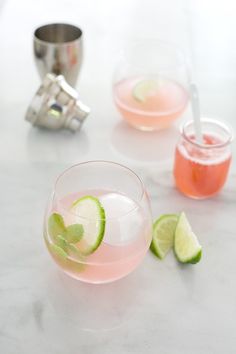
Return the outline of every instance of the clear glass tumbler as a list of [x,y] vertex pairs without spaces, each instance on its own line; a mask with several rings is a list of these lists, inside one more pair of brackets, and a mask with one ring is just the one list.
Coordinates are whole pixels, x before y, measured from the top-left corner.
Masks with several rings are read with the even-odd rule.
[[163,129],[169,127],[176,119],[182,115],[187,105],[189,98],[189,80],[187,67],[184,55],[180,49],[173,44],[153,39],[145,39],[129,42],[122,55],[115,71],[113,81],[113,94],[115,103],[117,108],[126,122],[135,127],[142,130],[149,131]]
[[177,188],[184,194],[192,198],[201,199],[209,197],[220,191],[224,185],[227,177],[232,157],[231,152],[231,144],[233,137],[232,129],[224,123],[217,120],[209,119],[202,119],[201,121],[203,137],[203,143],[196,142],[194,128],[194,121],[187,121],[180,129],[180,138],[176,148],[174,168],[174,175]]
[[57,180],[46,210],[44,226],[44,236],[47,247],[53,259],[65,273],[79,280],[90,283],[106,283],[124,277],[135,269],[143,259],[149,247],[152,236],[152,219],[149,200],[144,185],[138,176],[128,168],[116,163],[103,161],[90,161],[73,166],[62,173]]

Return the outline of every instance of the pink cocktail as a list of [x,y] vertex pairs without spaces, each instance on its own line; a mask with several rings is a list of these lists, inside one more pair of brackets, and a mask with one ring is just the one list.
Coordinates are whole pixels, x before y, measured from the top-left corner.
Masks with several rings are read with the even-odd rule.
[[115,71],[113,82],[113,95],[116,106],[125,121],[134,127],[143,130],[149,131],[163,129],[168,127],[178,118],[182,115],[187,105],[189,98],[188,92],[189,88],[189,80],[184,57],[182,52],[175,45],[157,40],[150,40],[146,39],[129,43]]
[[[103,283],[110,282],[123,277],[133,271],[143,259],[149,247],[151,241],[152,225],[149,203],[143,186],[139,178],[130,170],[120,165],[108,162],[96,161],[77,165],[64,172],[57,181],[54,195],[49,205],[45,220],[44,238],[49,251],[56,263],[69,275],[79,280],[91,283]],[[53,215],[61,216],[59,222],[63,219],[64,227],[68,228],[72,225],[79,224],[83,226],[84,233],[80,241],[65,245],[64,239],[59,234],[64,232],[59,231],[55,239],[55,234],[50,231],[50,221]],[[82,201],[87,198],[91,202],[90,198],[97,201],[104,211],[98,219],[94,213],[93,206],[88,208],[83,206],[79,211],[73,208],[75,201]],[[104,225],[104,230],[96,235],[98,223]],[[96,242],[96,247],[88,249],[88,242]],[[55,227],[61,228],[60,224]]]
[[232,133],[226,125],[218,121],[207,119],[202,119],[203,141],[201,144],[196,141],[193,129],[193,122],[187,122],[181,130],[181,137],[179,142],[177,145],[175,154],[174,175],[177,188],[185,195],[198,199],[209,197],[220,191],[224,185],[227,177],[232,157],[230,145],[232,138]]
[[[142,77],[131,77],[123,80],[115,84],[113,89],[114,91],[114,101],[123,118],[131,125],[142,130],[149,130],[162,129],[166,128],[181,115],[184,111],[188,102],[188,94],[184,87],[174,81],[164,78],[154,79]],[[145,93],[143,89],[143,97],[141,92],[139,97],[136,93],[136,90],[143,85],[148,86]]]

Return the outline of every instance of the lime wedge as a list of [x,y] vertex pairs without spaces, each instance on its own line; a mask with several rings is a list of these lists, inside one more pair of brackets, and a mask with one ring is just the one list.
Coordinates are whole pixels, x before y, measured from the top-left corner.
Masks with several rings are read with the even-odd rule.
[[152,251],[158,258],[163,259],[171,248],[173,247],[174,241],[174,236],[177,223],[178,219],[178,216],[174,214],[167,214],[159,217],[155,222],[153,226],[153,237],[152,242],[150,248]]
[[85,255],[91,254],[98,248],[101,243],[104,236],[105,230],[105,212],[99,200],[92,196],[85,196],[75,201],[72,205],[71,211],[76,214],[76,221],[83,226],[83,239],[77,244],[80,251]]
[[133,90],[133,97],[138,101],[142,103],[144,103],[149,96],[155,94],[160,86],[158,81],[149,79],[150,80],[145,80],[138,82],[135,86]]
[[193,232],[184,212],[183,211],[180,215],[176,228],[174,242],[174,249],[177,259],[182,263],[190,263],[194,264],[200,261],[202,253],[202,248],[198,241],[197,237]]

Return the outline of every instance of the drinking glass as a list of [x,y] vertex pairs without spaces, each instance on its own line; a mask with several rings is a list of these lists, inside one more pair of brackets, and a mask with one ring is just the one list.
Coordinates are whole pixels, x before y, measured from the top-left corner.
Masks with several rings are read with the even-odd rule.
[[182,115],[187,105],[189,98],[189,80],[187,67],[184,55],[180,49],[172,44],[153,39],[146,39],[130,42],[121,57],[114,74],[113,83],[113,95],[116,106],[125,121],[136,128],[147,131],[158,130],[169,127],[174,121]]
[[224,185],[227,178],[232,156],[231,151],[231,144],[233,137],[232,129],[226,124],[217,120],[204,118],[201,122],[203,137],[203,143],[196,142],[194,128],[194,121],[188,121],[180,128],[180,138],[176,148],[175,156],[174,171],[175,182],[178,189],[184,194],[190,197],[198,199],[203,199],[212,196],[221,190]]
[[[107,283],[123,277],[130,273],[140,264],[149,248],[152,236],[152,220],[149,200],[144,185],[138,176],[128,168],[114,162],[100,161],[90,161],[75,165],[63,172],[58,178],[46,209],[44,225],[44,238],[49,252],[54,260],[63,271],[72,277],[88,283]],[[74,224],[83,226],[83,235],[81,240],[72,244],[63,238],[64,229],[68,230]],[[98,200],[104,211],[100,213],[98,218],[95,217],[94,204]],[[73,208],[80,201],[89,200],[88,207],[83,206],[79,211]],[[96,247],[85,249],[91,239],[96,241]],[[101,225],[103,225],[98,240],[94,231]],[[52,230],[52,221],[55,225]]]

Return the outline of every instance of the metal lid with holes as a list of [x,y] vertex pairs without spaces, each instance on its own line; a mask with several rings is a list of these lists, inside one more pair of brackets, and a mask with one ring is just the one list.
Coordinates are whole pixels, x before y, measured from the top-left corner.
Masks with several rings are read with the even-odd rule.
[[57,76],[53,74],[47,74],[43,80],[43,81],[30,104],[26,113],[25,119],[34,125],[51,129],[56,130],[64,128],[68,129],[72,131],[76,131],[80,129],[83,122],[90,112],[90,109],[78,99],[78,92],[67,83],[62,75]]

